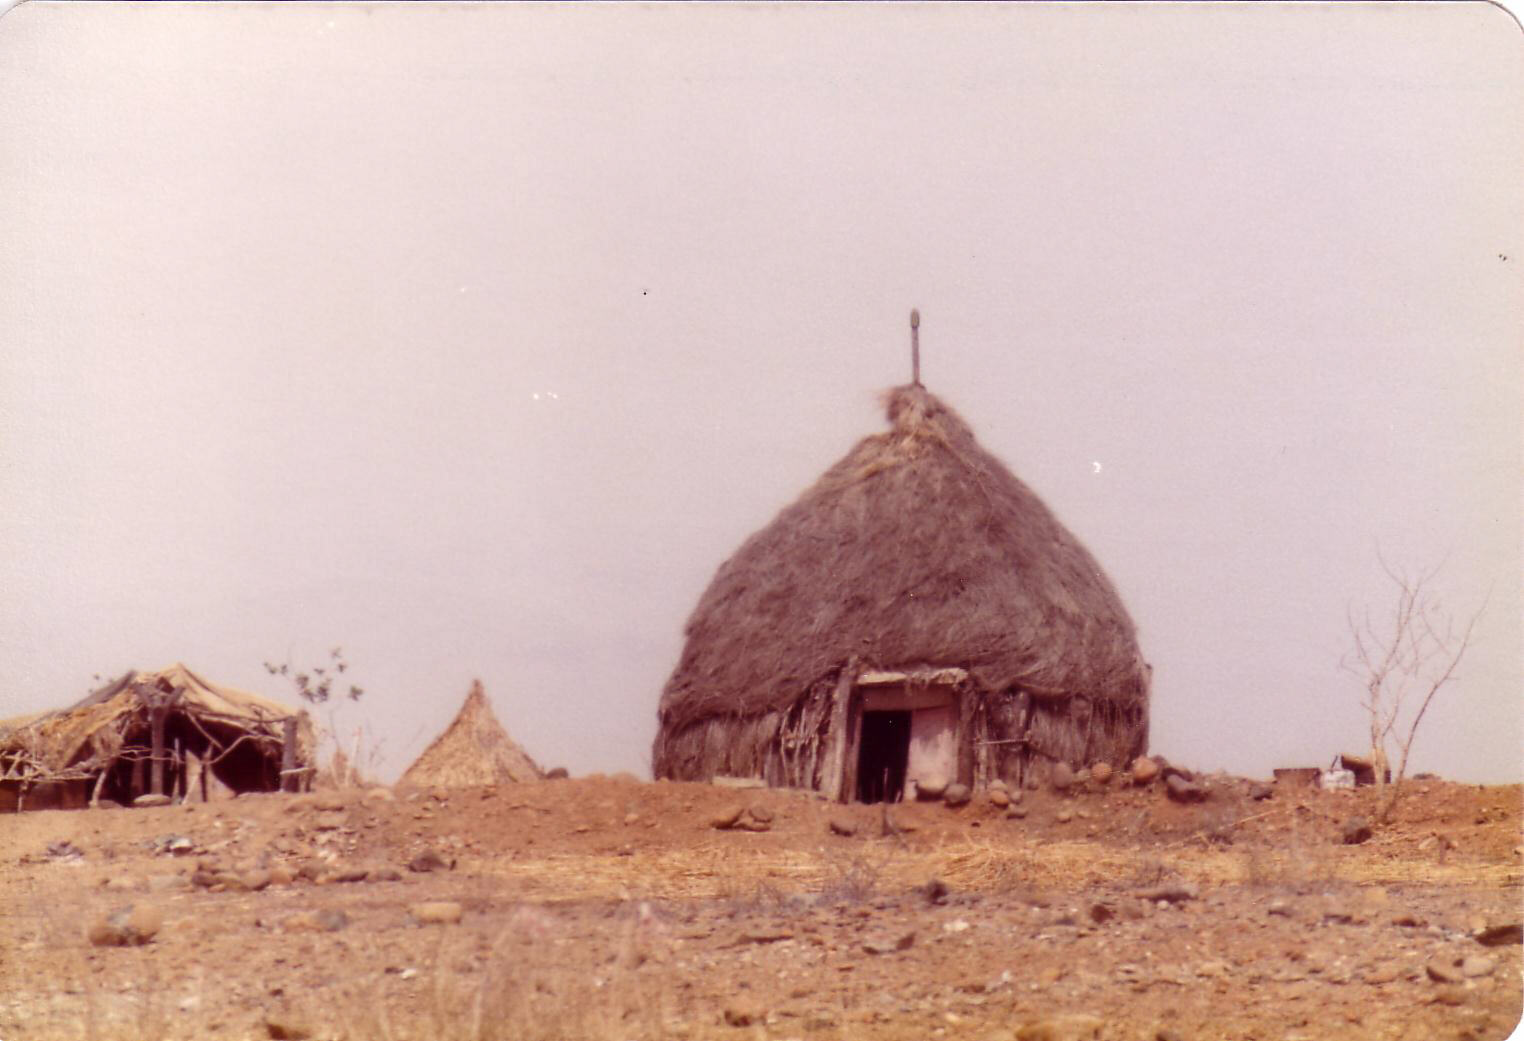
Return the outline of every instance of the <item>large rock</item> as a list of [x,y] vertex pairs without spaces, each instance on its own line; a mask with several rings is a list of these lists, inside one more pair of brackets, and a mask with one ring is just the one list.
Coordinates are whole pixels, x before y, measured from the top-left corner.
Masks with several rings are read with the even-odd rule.
[[918,799],[933,800],[941,799],[947,790],[950,782],[945,776],[935,774],[915,780]]
[[1159,776],[1159,768],[1157,763],[1152,759],[1146,756],[1140,756],[1133,761],[1131,772],[1132,781],[1136,785],[1143,786],[1151,783]]
[[1165,780],[1167,795],[1172,799],[1178,802],[1188,803],[1201,802],[1207,798],[1207,790],[1200,785],[1185,779],[1180,773],[1169,773]]
[[1054,791],[1065,792],[1075,783],[1075,774],[1067,763],[1061,761],[1053,765],[1049,775],[1049,782]]
[[952,807],[960,807],[969,803],[972,795],[971,790],[967,785],[958,783],[946,786],[943,797],[945,805]]
[[173,801],[170,796],[162,794],[145,794],[137,797],[133,800],[133,807],[150,807],[167,806]]
[[1476,933],[1475,938],[1477,942],[1485,946],[1499,946],[1524,942],[1524,923],[1515,922],[1489,926]]
[[746,813],[746,807],[743,803],[732,804],[713,814],[710,818],[710,827],[719,830],[725,830],[735,827]]
[[1003,809],[1011,805],[1010,795],[1004,788],[1000,789],[992,789],[989,793],[989,800],[992,806],[998,809]]
[[1090,768],[1090,774],[1092,779],[1098,784],[1105,785],[1111,780],[1113,773],[1111,765],[1105,762],[1100,762],[1093,764]]

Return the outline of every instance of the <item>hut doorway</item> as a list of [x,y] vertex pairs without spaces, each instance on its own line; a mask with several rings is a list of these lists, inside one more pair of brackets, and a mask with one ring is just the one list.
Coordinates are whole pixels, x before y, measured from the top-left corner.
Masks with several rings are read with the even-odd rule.
[[900,801],[904,792],[910,745],[913,712],[884,710],[863,712],[858,777],[858,801],[869,803]]
[[958,716],[954,693],[948,686],[902,682],[908,678],[899,673],[897,682],[859,683],[860,707],[856,737],[855,782],[846,789],[860,802],[893,802],[916,798],[916,782],[936,776],[947,782],[958,778]]

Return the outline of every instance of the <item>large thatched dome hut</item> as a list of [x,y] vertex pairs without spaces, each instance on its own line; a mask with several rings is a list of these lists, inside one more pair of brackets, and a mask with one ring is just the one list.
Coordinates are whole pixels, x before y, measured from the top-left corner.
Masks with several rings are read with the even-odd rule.
[[685,649],[662,694],[652,767],[656,778],[705,779],[719,774],[761,777],[771,785],[813,788],[841,800],[895,800],[932,776],[974,784],[1044,775],[1054,762],[1121,764],[1146,748],[1150,670],[1139,650],[1132,621],[1097,562],[1030,490],[978,444],[962,418],[917,384],[889,392],[890,431],[866,438],[721,566],[687,624]]

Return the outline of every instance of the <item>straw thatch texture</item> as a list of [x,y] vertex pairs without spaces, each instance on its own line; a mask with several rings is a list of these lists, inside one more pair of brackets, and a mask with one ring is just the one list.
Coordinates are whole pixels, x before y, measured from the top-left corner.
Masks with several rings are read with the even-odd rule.
[[475,681],[454,721],[418,758],[401,777],[399,784],[423,787],[467,787],[533,781],[544,776],[539,767],[511,738],[492,710],[480,681]]
[[[184,751],[216,762],[218,772],[240,791],[279,787],[285,722],[296,719],[295,767],[309,766],[316,743],[308,714],[258,696],[208,681],[180,663],[155,671],[132,670],[64,709],[0,722],[0,783],[22,791],[46,785],[75,784],[97,791],[102,773],[122,772],[124,763],[146,757],[151,707],[145,697],[169,698],[168,733]],[[124,780],[108,793],[120,797],[141,794]],[[183,771],[184,763],[177,760],[171,766],[173,772]]]
[[777,782],[819,787],[819,762],[789,766],[785,745],[807,746],[824,732],[826,693],[844,669],[961,666],[990,701],[973,721],[983,740],[1002,739],[1018,722],[1045,755],[1122,759],[1144,743],[1149,677],[1130,617],[1094,559],[1030,490],[978,444],[963,419],[918,385],[896,388],[887,397],[891,431],[866,438],[722,565],[688,622],[684,652],[662,695],[653,765],[656,776],[701,777],[718,772],[750,773]]

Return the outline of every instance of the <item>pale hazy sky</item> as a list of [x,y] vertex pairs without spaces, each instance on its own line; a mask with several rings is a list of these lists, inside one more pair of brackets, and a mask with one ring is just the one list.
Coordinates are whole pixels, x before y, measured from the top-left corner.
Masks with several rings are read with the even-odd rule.
[[97,674],[182,661],[215,680],[280,697],[261,661],[313,662],[341,643],[368,695],[339,725],[369,719],[392,777],[448,722],[477,676],[512,733],[540,762],[581,771],[647,770],[657,702],[692,608],[720,562],[863,436],[883,429],[878,392],[908,378],[907,310],[922,309],[923,376],[1090,548],[1122,592],[1154,669],[1153,749],[1187,765],[1257,775],[1363,747],[1358,682],[1340,670],[1347,605],[1391,603],[1375,550],[1408,569],[1443,563],[1444,602],[1463,615],[1492,595],[1461,677],[1430,710],[1411,766],[1477,782],[1521,779],[1521,320],[1524,310],[1524,36],[1492,4],[863,6],[113,5],[26,3],[0,22],[0,718],[79,697]]

